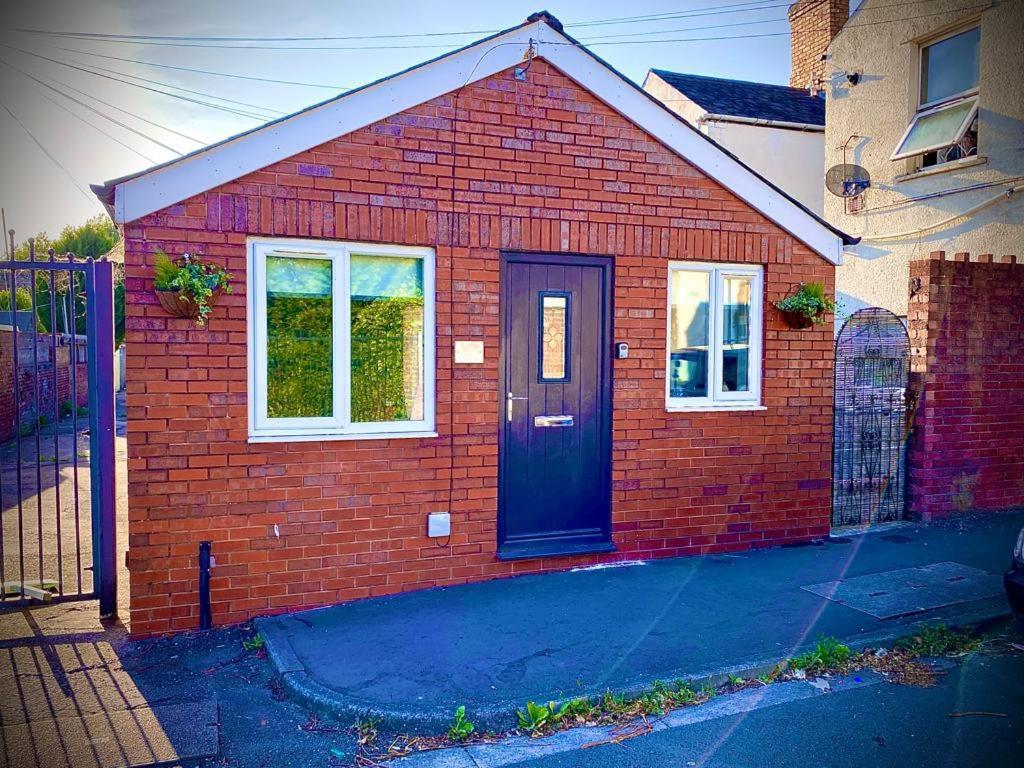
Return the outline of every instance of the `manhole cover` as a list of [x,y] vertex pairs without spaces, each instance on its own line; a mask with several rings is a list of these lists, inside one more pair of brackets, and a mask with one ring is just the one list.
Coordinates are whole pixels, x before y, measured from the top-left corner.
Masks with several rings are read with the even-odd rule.
[[1001,576],[953,562],[943,562],[928,565],[882,572],[853,578],[807,586],[803,589],[881,619],[893,618],[999,595],[1003,592]]

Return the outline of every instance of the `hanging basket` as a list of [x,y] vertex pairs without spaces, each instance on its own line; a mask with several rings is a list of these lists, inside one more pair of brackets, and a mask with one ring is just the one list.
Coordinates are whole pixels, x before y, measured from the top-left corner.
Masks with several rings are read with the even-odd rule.
[[[161,306],[172,316],[181,318],[196,319],[199,315],[199,306],[195,301],[182,298],[177,290],[155,290],[156,295]],[[207,300],[208,306],[213,307],[217,302],[222,291],[219,287],[213,291]]]
[[799,329],[804,329],[812,327],[815,324],[812,318],[801,312],[789,310],[780,310],[790,328]]

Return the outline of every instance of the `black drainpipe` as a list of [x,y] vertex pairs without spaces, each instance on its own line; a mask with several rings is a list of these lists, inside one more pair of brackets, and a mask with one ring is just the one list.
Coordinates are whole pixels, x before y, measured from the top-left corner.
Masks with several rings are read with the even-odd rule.
[[210,577],[211,555],[211,541],[202,541],[199,546],[199,630],[206,630],[212,628],[212,618],[210,600]]

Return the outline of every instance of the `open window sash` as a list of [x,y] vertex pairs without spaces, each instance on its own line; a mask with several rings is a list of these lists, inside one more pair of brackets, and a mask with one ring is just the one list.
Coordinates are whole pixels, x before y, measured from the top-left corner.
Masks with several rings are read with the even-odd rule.
[[890,159],[895,161],[912,157],[939,150],[957,143],[962,140],[978,113],[978,96],[973,96],[919,112],[914,117],[898,143]]

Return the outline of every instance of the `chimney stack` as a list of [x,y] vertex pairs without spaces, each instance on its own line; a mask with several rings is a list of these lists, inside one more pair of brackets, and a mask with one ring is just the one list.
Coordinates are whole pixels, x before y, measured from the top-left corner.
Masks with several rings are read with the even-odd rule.
[[849,18],[849,0],[799,0],[787,10],[791,29],[791,65],[790,86],[800,88],[809,88],[814,92],[818,91],[826,69],[822,58],[829,44]]

